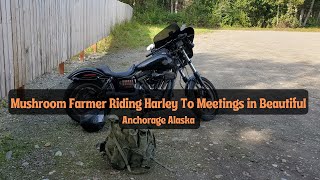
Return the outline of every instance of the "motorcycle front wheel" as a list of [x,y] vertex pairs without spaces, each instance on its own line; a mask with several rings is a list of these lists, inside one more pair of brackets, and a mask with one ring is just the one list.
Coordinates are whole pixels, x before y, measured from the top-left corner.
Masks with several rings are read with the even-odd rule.
[[[204,98],[208,101],[214,101],[218,100],[218,94],[213,84],[207,78],[203,77],[201,77],[202,81],[203,81],[204,87],[200,85],[200,83],[195,80],[191,83],[190,83],[188,88],[186,92],[187,92],[187,97],[190,99],[188,100],[193,100],[195,103],[196,105],[197,98]],[[217,113],[218,109],[206,108],[192,108],[193,112],[195,113],[197,117],[202,119],[204,121],[209,121],[213,119]]]

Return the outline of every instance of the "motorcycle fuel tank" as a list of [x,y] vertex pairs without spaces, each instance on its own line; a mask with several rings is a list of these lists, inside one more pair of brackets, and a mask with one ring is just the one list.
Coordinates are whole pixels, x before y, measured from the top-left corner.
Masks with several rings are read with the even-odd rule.
[[170,69],[172,68],[173,60],[166,54],[168,53],[161,52],[163,53],[158,53],[149,58],[142,62],[135,66],[139,70],[165,70]]

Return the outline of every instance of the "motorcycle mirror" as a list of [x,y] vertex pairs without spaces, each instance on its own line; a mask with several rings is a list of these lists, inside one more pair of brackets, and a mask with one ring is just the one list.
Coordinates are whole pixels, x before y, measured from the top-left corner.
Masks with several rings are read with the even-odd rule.
[[147,48],[147,49],[145,50],[150,51],[155,48],[155,45],[154,44],[150,44]]

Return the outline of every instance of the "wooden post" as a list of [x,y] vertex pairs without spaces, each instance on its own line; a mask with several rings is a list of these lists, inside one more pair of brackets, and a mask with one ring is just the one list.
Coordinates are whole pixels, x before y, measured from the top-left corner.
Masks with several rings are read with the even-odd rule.
[[17,97],[23,99],[25,98],[25,90],[24,85],[20,87],[17,89]]
[[63,75],[64,73],[64,62],[63,62],[61,63],[60,63],[58,68],[59,74]]
[[97,51],[97,44],[93,44],[95,45],[92,45],[93,52],[96,53]]
[[85,56],[85,52],[83,51],[81,51],[79,56],[79,60],[82,61],[84,61]]

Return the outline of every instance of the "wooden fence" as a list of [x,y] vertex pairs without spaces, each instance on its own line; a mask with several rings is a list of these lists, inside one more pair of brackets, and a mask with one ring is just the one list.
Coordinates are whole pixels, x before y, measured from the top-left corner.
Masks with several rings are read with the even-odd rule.
[[59,64],[70,58],[108,35],[112,27],[116,24],[128,20],[132,17],[132,8],[128,5],[116,0],[0,0],[0,98],[5,97],[10,89],[21,87],[23,85],[44,73],[49,72],[54,68],[57,68]]

